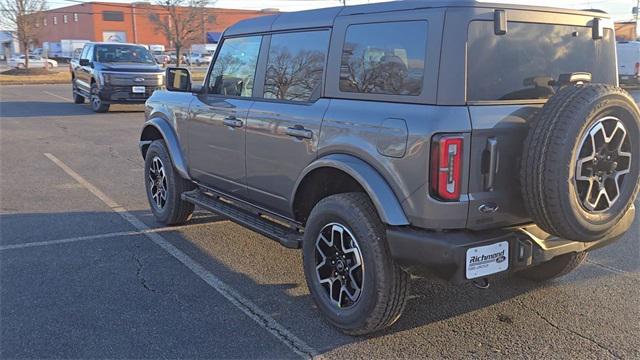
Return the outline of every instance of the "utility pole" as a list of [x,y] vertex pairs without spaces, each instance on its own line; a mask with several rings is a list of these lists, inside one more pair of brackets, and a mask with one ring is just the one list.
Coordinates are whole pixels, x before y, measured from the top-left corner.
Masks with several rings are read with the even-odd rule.
[[640,34],[638,27],[638,22],[640,10],[640,0],[636,0],[635,17],[635,32],[636,38],[637,40]]

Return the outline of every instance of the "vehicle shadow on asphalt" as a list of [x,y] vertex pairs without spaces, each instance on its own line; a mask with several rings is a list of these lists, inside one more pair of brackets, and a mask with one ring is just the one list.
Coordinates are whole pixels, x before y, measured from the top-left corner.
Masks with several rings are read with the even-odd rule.
[[[35,117],[60,117],[86,115],[99,115],[92,111],[88,104],[77,104],[61,102],[31,101],[27,102],[19,101],[4,101],[0,107],[0,116],[10,118]],[[141,113],[145,109],[140,105],[121,105],[112,105],[116,108],[100,115],[116,114],[119,113]]]
[[[496,276],[492,281],[489,289],[480,289],[469,283],[455,285],[433,277],[422,277],[412,276],[410,281],[411,291],[403,316],[390,328],[367,336],[353,337],[342,334],[323,319],[310,296],[305,283],[294,281],[301,277],[303,272],[302,266],[288,267],[281,271],[298,273],[286,277],[292,280],[278,283],[263,284],[256,282],[252,276],[231,268],[218,258],[218,254],[207,251],[187,237],[179,235],[173,242],[183,251],[249,298],[259,296],[261,302],[267,303],[267,312],[301,338],[322,353],[350,344],[390,335],[425,326],[499,304],[541,289],[554,287],[563,282],[538,283],[518,278],[513,275]],[[254,241],[243,236],[245,229],[241,229],[231,242],[244,249],[244,256],[266,258],[273,256],[270,262],[290,265],[295,262],[286,257],[302,258],[298,250],[283,249],[281,254],[271,248],[279,248],[278,244],[267,238],[262,238]],[[512,315],[504,313],[488,319],[483,313],[481,321],[501,324],[513,322]],[[580,281],[608,275],[606,273],[592,274],[580,274]],[[209,231],[212,237],[216,237],[216,230],[203,227],[201,231]],[[302,336],[302,334],[315,334],[311,339]],[[255,261],[255,266],[261,266],[263,259]],[[261,271],[273,271],[273,269],[264,267]],[[211,239],[211,241],[226,241],[222,239]],[[249,289],[250,294],[244,293]]]
[[[238,227],[239,231],[226,240],[216,237],[216,230],[208,226],[227,220],[223,217],[197,211],[187,225],[173,228],[166,227],[154,222],[151,212],[139,210],[129,212],[152,228],[162,228],[160,235],[220,279],[254,302],[273,318],[320,352],[324,353],[350,344],[386,336],[449,319],[516,298],[523,294],[554,285],[550,283],[544,285],[504,276],[496,278],[488,290],[477,289],[471,284],[454,285],[431,277],[411,277],[411,294],[403,315],[395,325],[388,329],[368,336],[354,337],[343,335],[324,321],[316,309],[303,281],[299,283],[302,266],[282,269],[288,281],[260,284],[248,274],[233,269],[218,258],[225,255],[208,252],[182,232],[186,229],[211,234],[211,241],[228,241],[238,245],[239,251],[247,257],[261,255],[273,263],[294,264],[299,262],[300,253],[294,250],[284,249],[271,240],[261,237],[247,239],[245,230]],[[114,233],[134,230],[113,212],[64,212],[59,213],[11,213],[0,214],[1,236],[10,236],[13,231],[24,229],[30,234],[21,238],[21,242],[42,241],[37,235],[44,232],[51,234],[47,240],[92,235],[108,232],[111,226]],[[156,278],[162,278],[163,269],[147,265],[146,285],[153,287]],[[485,322],[508,323],[512,321],[509,314],[496,314],[494,319],[483,314],[479,320]],[[101,223],[104,228],[91,228],[91,232],[69,234],[69,229]],[[105,321],[116,324],[122,321],[117,314],[104,313]],[[82,240],[88,246],[104,240]],[[161,294],[172,294],[172,289],[164,288]],[[292,294],[292,290],[297,288],[299,296]],[[170,338],[171,334],[162,334],[159,340],[166,336]],[[73,278],[70,278],[69,287],[73,286]],[[310,339],[304,334],[314,334]],[[262,271],[274,271],[265,267]],[[47,247],[65,246],[61,244]],[[291,275],[291,271],[300,273]],[[261,265],[257,259],[257,266]]]

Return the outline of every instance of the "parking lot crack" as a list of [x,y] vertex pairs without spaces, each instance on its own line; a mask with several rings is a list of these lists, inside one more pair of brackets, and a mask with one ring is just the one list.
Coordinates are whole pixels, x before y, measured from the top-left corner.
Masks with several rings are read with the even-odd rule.
[[615,359],[621,359],[621,357],[604,345],[600,343],[592,338],[569,328],[563,327],[557,324],[553,321],[547,317],[534,307],[529,306],[519,299],[514,299],[518,304],[525,309],[533,313],[542,320],[550,326],[554,328],[559,331],[568,332],[585,340],[593,344],[599,348],[607,352]]
[[138,280],[145,289],[151,292],[155,293],[156,289],[152,288],[148,283],[147,279],[144,277],[143,272],[144,266],[141,260],[137,255],[138,254],[133,254],[133,258],[136,263],[137,267],[136,272],[136,276]]

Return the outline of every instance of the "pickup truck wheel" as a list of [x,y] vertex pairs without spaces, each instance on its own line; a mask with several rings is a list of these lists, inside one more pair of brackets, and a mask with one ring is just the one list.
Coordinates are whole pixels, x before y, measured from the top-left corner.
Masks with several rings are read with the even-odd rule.
[[182,178],[174,169],[165,144],[163,140],[155,140],[149,147],[145,159],[145,180],[147,196],[151,209],[158,222],[167,225],[179,225],[189,220],[194,210],[194,205],[181,199],[181,193],[195,189],[193,183]]
[[97,84],[95,84],[95,83],[91,85],[91,94],[90,101],[92,110],[97,113],[103,113],[108,112],[110,105],[103,102],[99,95]]
[[305,228],[303,246],[303,258],[306,280],[313,299],[320,311],[328,318],[329,322],[347,334],[354,335],[366,334],[388,327],[399,318],[404,308],[409,289],[408,275],[392,260],[386,240],[385,227],[380,220],[370,199],[364,193],[345,193],[330,196],[322,200],[313,208]]
[[587,251],[578,253],[570,253],[561,255],[556,257],[551,260],[516,273],[517,276],[528,280],[541,282],[550,280],[567,274],[575,269],[584,262],[588,255]]
[[588,84],[564,87],[547,102],[538,115],[525,141],[520,175],[524,202],[530,216],[543,230],[564,239],[585,242],[595,241],[606,237],[625,214],[633,202],[639,188],[640,148],[640,112],[630,95],[618,87],[600,84]]

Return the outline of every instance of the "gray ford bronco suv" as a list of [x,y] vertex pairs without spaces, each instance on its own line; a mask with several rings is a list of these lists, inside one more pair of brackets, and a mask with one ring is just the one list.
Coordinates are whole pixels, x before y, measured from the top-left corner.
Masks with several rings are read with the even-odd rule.
[[167,69],[167,89],[154,92],[146,103],[146,119],[140,140],[148,199],[157,221],[169,225],[186,222],[197,204],[292,248],[302,248],[304,270],[310,292],[320,312],[334,325],[347,334],[364,334],[389,326],[398,319],[407,300],[409,272],[431,273],[455,283],[472,282],[485,287],[492,276],[509,272],[526,279],[544,281],[570,272],[584,260],[588,251],[614,242],[630,227],[634,217],[640,165],[640,113],[632,98],[618,87],[613,22],[601,11],[581,11],[453,0],[444,2],[412,0],[272,15],[245,20],[226,30],[202,85],[192,84],[188,69]]

